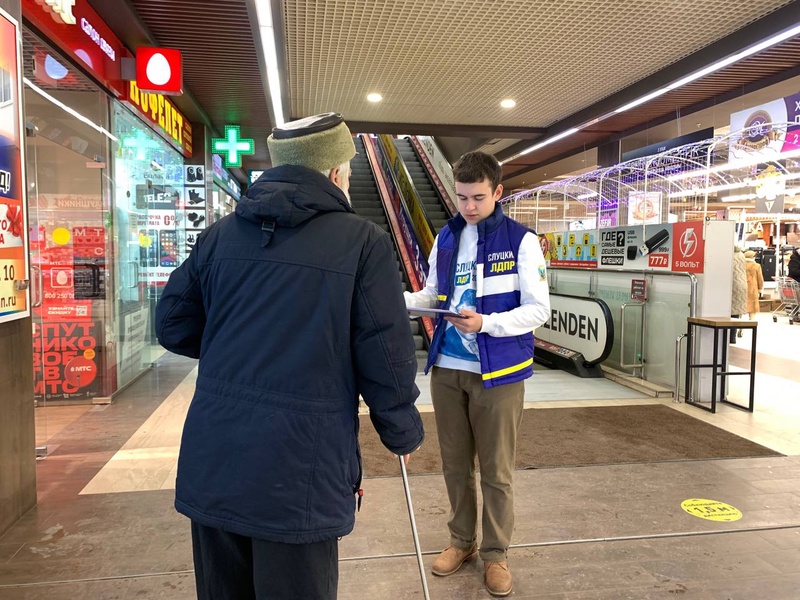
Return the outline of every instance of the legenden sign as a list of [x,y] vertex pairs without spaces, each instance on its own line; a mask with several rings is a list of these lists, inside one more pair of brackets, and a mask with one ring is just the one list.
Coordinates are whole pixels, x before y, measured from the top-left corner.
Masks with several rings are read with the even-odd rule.
[[595,364],[605,359],[611,351],[614,335],[612,318],[607,305],[602,300],[557,294],[550,294],[551,306],[551,318],[535,331],[536,338],[582,353],[588,364]]

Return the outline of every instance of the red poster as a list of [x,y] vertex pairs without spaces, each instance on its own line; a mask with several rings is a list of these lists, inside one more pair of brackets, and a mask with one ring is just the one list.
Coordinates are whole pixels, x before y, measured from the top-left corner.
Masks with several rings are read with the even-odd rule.
[[699,222],[673,223],[673,232],[672,271],[679,272],[702,273],[704,268],[705,243],[703,239],[703,223]]
[[40,324],[34,321],[34,394],[36,398],[49,400],[90,399],[101,395],[103,377],[99,377],[101,352],[104,346],[102,337],[103,333],[102,323],[98,321],[86,322],[47,322]]
[[28,295],[25,289],[25,282],[28,278],[26,237],[27,227],[22,169],[20,85],[18,45],[18,24],[0,9],[0,323],[28,316]]

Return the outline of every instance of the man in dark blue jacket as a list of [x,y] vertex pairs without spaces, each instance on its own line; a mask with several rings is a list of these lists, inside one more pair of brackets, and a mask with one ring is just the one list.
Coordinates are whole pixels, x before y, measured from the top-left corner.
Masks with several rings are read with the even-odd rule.
[[171,275],[157,308],[157,336],[162,345],[172,352],[200,359],[196,389],[185,423],[179,458],[175,506],[191,520],[198,597],[202,599],[299,598],[335,599],[338,579],[338,538],[352,532],[361,478],[357,409],[359,393],[370,409],[371,420],[385,446],[396,455],[408,455],[423,442],[423,427],[414,402],[417,397],[415,350],[389,235],[354,213],[348,201],[349,162],[356,153],[352,138],[340,115],[327,113],[277,127],[268,139],[273,168],[265,172],[240,201],[235,212],[203,231],[188,259]]

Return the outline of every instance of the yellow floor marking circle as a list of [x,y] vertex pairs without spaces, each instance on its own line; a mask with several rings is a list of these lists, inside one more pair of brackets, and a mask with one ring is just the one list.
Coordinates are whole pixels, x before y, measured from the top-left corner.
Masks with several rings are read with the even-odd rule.
[[681,505],[684,511],[694,516],[708,520],[724,522],[729,522],[736,521],[742,518],[743,514],[740,510],[726,503],[714,500],[694,498],[683,501]]

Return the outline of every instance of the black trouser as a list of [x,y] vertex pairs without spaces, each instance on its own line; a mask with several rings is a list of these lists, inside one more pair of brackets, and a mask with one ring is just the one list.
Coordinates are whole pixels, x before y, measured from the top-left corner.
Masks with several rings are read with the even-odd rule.
[[192,521],[193,552],[198,600],[335,600],[337,596],[338,574],[338,542],[336,538],[322,542],[307,544],[291,544],[272,542],[238,535],[226,532],[221,529],[201,525]]

